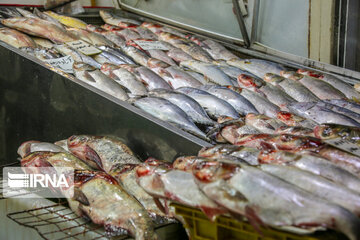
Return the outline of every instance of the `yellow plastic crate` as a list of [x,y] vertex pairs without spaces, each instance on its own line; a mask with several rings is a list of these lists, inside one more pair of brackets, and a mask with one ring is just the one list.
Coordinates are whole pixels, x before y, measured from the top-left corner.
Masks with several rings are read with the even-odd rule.
[[261,234],[254,229],[248,222],[238,221],[232,218],[224,216],[218,217],[215,222],[211,222],[200,210],[184,206],[176,203],[171,204],[175,209],[176,213],[184,218],[185,222],[185,228],[190,232],[191,240],[344,240],[348,239],[342,234],[334,231],[320,231],[314,234],[308,235],[299,235],[273,229],[261,227]]

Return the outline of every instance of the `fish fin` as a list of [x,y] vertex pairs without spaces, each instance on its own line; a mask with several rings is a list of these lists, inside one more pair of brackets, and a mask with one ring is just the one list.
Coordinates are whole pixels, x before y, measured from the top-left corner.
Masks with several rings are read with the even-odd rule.
[[245,207],[245,215],[249,222],[260,235],[264,237],[263,233],[261,231],[260,227],[262,226],[266,226],[262,221],[258,215],[257,215],[254,207],[250,207],[249,205]]
[[91,160],[90,161],[95,163],[98,167],[98,168],[102,170],[103,169],[103,165],[101,161],[101,159],[98,155],[92,148],[87,145],[86,144],[85,151],[85,155],[87,160]]
[[74,194],[73,199],[81,203],[82,205],[89,206],[90,204],[86,196],[78,187],[74,187]]
[[221,208],[222,207],[214,208],[213,208],[205,206],[199,206],[199,207],[206,216],[213,222],[216,220],[216,217],[227,212],[226,210]]
[[167,206],[165,206],[160,202],[159,198],[154,197],[153,199],[155,203],[159,210],[167,215],[169,214],[169,210]]

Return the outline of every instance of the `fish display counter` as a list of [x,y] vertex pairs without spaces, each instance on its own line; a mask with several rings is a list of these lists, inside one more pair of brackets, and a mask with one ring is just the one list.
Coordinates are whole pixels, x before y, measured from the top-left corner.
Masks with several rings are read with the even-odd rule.
[[[86,14],[78,16],[66,16],[40,9],[12,8],[1,8],[0,49],[0,151],[0,164],[21,166],[26,174],[40,173],[45,175],[55,172],[63,174],[60,167],[71,167],[74,171],[71,187],[59,190],[69,212],[79,219],[85,219],[102,229],[100,237],[108,238],[165,239],[185,238],[198,239],[187,218],[176,210],[176,204],[200,210],[211,223],[223,217],[248,222],[254,229],[254,234],[264,227],[292,233],[301,239],[301,234],[318,239],[359,239],[360,173],[360,150],[358,137],[360,133],[360,95],[355,72],[326,65],[322,68],[246,48],[249,42],[244,21],[239,13],[240,6],[234,3],[237,22],[244,46],[226,41],[229,36],[221,38],[205,29],[197,31],[196,24],[187,28],[185,23],[174,23],[170,20],[134,9],[123,3],[124,10],[104,9],[92,9]],[[8,218],[28,227],[32,226],[16,217],[20,212],[7,213]],[[57,231],[62,233],[77,227],[68,226]],[[33,226],[47,240],[43,230]],[[179,228],[180,224],[186,227],[186,233]],[[71,237],[78,236],[71,231]]]

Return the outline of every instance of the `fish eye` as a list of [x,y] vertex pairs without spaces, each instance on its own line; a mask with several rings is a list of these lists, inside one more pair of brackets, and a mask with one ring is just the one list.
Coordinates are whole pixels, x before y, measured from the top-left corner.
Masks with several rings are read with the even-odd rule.
[[327,137],[331,135],[332,135],[332,129],[329,127],[325,127],[327,128],[324,128],[323,132],[322,130],[322,135],[325,137]]

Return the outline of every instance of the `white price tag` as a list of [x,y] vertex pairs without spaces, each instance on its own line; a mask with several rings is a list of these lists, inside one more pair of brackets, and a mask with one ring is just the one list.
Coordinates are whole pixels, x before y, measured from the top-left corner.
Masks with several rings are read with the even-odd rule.
[[66,44],[75,49],[86,55],[92,55],[101,53],[101,50],[82,40],[78,40],[76,41],[66,42]]
[[143,49],[146,50],[169,50],[166,45],[159,41],[155,41],[137,40],[132,40]]
[[66,56],[64,57],[53,59],[51,59],[43,60],[47,63],[53,66],[58,68],[67,73],[73,73],[73,65],[74,61],[72,57],[70,56]]
[[331,139],[324,141],[327,143],[338,148],[353,154],[359,156],[360,156],[360,146],[359,146],[355,143],[345,140],[337,138],[338,139]]

